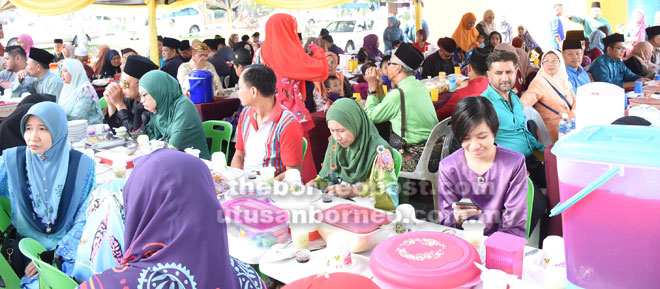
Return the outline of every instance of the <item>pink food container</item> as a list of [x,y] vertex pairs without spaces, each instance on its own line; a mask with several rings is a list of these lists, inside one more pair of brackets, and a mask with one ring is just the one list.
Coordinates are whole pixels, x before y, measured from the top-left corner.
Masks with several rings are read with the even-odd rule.
[[350,250],[354,253],[362,252],[371,249],[379,243],[386,239],[392,231],[392,227],[384,226],[392,223],[392,218],[386,214],[372,209],[351,204],[340,204],[327,209],[320,212],[315,215],[316,220],[321,221],[318,227],[319,234],[326,240],[332,234],[336,232],[342,232],[348,237]]
[[456,236],[438,232],[429,232],[423,231],[401,234],[390,238],[377,245],[370,256],[370,268],[374,275],[375,282],[383,289],[442,289],[459,288],[464,289],[473,288],[481,282],[480,278],[481,270],[476,267],[474,262],[481,262],[478,252],[471,244]]
[[234,200],[225,202],[221,204],[225,215],[225,219],[227,223],[228,232],[242,239],[249,240],[254,246],[268,248],[276,243],[282,243],[288,240],[289,236],[288,232],[289,216],[288,212],[271,204],[261,200],[253,198],[241,198]]
[[509,274],[516,275],[521,279],[522,273],[524,248],[527,242],[527,239],[501,232],[496,232],[487,238],[484,244],[486,247],[486,268],[501,270]]

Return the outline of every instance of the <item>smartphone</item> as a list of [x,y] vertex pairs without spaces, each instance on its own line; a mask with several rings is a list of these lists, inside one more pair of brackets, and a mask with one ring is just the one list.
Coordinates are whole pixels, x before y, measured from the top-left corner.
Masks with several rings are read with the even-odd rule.
[[456,202],[456,205],[460,207],[472,207],[478,210],[482,210],[481,209],[477,204],[469,202],[462,202],[458,201],[460,202]]

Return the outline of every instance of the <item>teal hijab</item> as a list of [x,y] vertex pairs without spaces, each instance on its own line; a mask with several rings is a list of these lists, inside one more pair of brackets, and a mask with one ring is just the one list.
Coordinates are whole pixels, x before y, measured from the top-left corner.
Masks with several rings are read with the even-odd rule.
[[154,70],[147,73],[140,78],[139,85],[145,89],[155,100],[157,113],[152,115],[150,120],[146,127],[147,132],[151,139],[160,139],[167,140],[169,144],[181,150],[192,147],[200,150],[200,157],[207,159],[210,158],[205,136],[199,114],[193,103],[182,93],[182,90],[177,80],[165,72],[158,70]]
[[345,148],[338,144],[336,140],[331,137],[328,146],[322,169],[318,176],[322,177],[326,177],[332,172],[343,180],[352,183],[364,181],[369,175],[375,159],[378,153],[377,149],[380,146],[390,149],[389,145],[379,134],[374,124],[367,116],[365,112],[354,99],[347,98],[343,98],[334,102],[327,112],[326,121],[334,120],[343,126],[353,134],[355,138],[353,143],[349,147]]
[[[68,143],[68,127],[65,113],[60,106],[52,102],[42,102],[32,106],[23,118],[20,125],[22,133],[30,116],[36,116],[43,122],[52,137],[52,147],[40,155],[33,154],[27,147],[17,147],[6,150],[3,154],[8,176],[8,182],[11,193],[10,199],[12,203],[12,222],[22,236],[29,237],[37,240],[48,249],[53,248],[72,226],[77,210],[85,200],[83,185],[85,181],[94,182],[94,162],[88,157],[76,152],[75,156],[78,162],[70,162],[71,149]],[[24,159],[20,159],[20,150],[24,150]],[[91,180],[79,176],[91,175]],[[53,227],[52,232],[45,231],[49,227]]]

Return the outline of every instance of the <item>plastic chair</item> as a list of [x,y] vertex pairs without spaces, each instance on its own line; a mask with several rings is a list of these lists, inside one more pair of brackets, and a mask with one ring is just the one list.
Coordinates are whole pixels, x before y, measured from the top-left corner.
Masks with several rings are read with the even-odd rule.
[[[448,152],[451,141],[451,126],[449,125],[451,118],[446,118],[435,126],[430,134],[416,167],[414,172],[401,171],[398,175],[402,178],[417,180],[424,180],[432,183],[432,192],[435,211],[438,212],[438,172],[433,173],[429,171],[428,166],[433,149],[437,141],[442,137],[444,137],[442,152]],[[441,156],[444,158],[445,155]]]
[[[5,258],[0,256],[0,276],[5,284],[5,288],[19,288],[20,284],[20,279],[10,266],[8,262]],[[9,212],[8,212],[0,206],[0,232],[4,232],[11,223]],[[0,201],[4,202],[9,200],[6,198],[0,198]],[[0,249],[2,249],[2,245],[0,242]]]
[[[231,123],[224,121],[210,120],[203,122],[204,132],[206,137],[212,140],[211,144],[210,153],[221,151],[223,143],[226,142],[225,156],[228,157],[228,153],[233,129]],[[216,129],[219,127],[223,129]]]
[[108,104],[106,99],[104,97],[99,100],[99,103],[100,107],[103,111],[103,109],[107,108]]
[[19,247],[21,251],[26,257],[30,258],[35,265],[39,274],[40,288],[67,289],[74,289],[79,285],[71,278],[53,266],[44,262],[40,259],[39,254],[47,250],[41,244],[33,239],[29,238],[23,238],[19,243]]
[[539,113],[532,107],[524,107],[524,113],[528,122],[534,122],[536,125],[540,134],[539,136],[541,143],[545,146],[552,144],[552,142],[547,129],[543,120]]
[[530,229],[531,227],[531,222],[533,206],[534,194],[534,188],[533,183],[529,177],[527,177],[528,190],[527,195],[527,210],[528,210],[527,214],[526,229],[527,235],[527,239],[529,239],[531,235]]
[[308,141],[303,136],[303,148],[302,146],[303,154],[303,161],[304,159],[306,154],[306,150],[308,145]]
[[395,175],[397,178],[398,179],[402,162],[402,156],[398,150],[392,149],[390,150],[393,158],[394,163]]

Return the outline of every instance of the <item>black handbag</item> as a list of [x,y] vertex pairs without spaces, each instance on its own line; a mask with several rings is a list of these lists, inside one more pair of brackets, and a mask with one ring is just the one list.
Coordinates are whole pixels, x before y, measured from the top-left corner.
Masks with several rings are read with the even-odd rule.
[[407,146],[405,139],[405,102],[404,93],[401,88],[396,88],[399,92],[400,96],[401,108],[401,136],[397,135],[390,127],[390,135],[388,141],[389,145],[393,148],[399,150],[403,154]]
[[15,227],[10,224],[5,231],[0,234],[0,243],[2,246],[0,252],[7,261],[11,268],[12,268],[19,278],[23,277],[26,265],[22,253],[20,252],[19,245],[20,237]]

